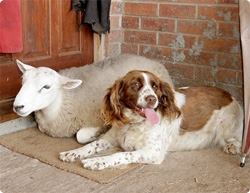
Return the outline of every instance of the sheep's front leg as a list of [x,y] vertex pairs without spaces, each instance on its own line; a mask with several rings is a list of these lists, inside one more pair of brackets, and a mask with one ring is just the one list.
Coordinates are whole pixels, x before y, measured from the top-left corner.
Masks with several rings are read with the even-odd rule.
[[69,162],[71,163],[75,161],[77,159],[82,159],[90,156],[103,150],[110,148],[110,147],[115,145],[115,141],[114,140],[109,134],[110,133],[107,133],[99,139],[88,144],[80,148],[69,151],[63,152],[60,153],[60,159],[65,162]]
[[77,132],[76,136],[78,143],[80,143],[85,144],[93,141],[97,139],[98,135],[99,137],[100,135],[104,129],[99,127],[86,127],[88,128],[84,127],[86,128],[82,128]]

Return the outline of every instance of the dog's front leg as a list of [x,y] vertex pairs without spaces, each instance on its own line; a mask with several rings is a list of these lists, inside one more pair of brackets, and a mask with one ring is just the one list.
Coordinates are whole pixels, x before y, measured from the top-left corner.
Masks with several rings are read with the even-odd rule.
[[116,167],[121,165],[125,165],[133,163],[139,163],[156,164],[160,164],[163,160],[165,155],[160,152],[154,151],[147,149],[149,150],[140,150],[129,152],[121,152],[113,154],[109,156],[91,158],[83,159],[81,160],[84,168],[92,170],[102,170],[106,168]]
[[116,144],[115,141],[109,133],[108,131],[107,133],[100,138],[80,148],[69,151],[63,152],[60,153],[60,159],[65,162],[69,162],[71,163],[75,161],[77,159],[82,159],[90,156],[96,153],[109,148],[110,147]]

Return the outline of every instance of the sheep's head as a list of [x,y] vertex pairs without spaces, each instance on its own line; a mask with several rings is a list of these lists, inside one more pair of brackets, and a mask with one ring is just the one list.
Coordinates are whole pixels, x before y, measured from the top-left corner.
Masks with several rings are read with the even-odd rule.
[[17,60],[17,65],[20,70],[23,74],[22,79],[22,86],[19,92],[16,97],[13,105],[13,109],[18,115],[22,116],[26,116],[35,111],[43,109],[51,105],[60,99],[61,89],[72,89],[78,87],[82,82],[81,80],[71,79],[62,76],[55,71],[49,68],[45,67],[40,67],[36,68],[29,65],[23,63]]

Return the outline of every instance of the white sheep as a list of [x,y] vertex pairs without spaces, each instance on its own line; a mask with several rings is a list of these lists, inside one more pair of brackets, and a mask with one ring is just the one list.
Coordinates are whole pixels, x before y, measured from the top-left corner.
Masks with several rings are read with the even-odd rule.
[[[16,97],[13,106],[14,111],[21,116],[26,116],[35,111],[35,117],[40,131],[54,137],[70,137],[78,132],[77,139],[79,143],[85,143],[94,140],[104,129],[103,122],[100,111],[102,105],[102,101],[106,91],[113,83],[117,79],[123,76],[128,72],[136,69],[149,71],[155,74],[172,85],[172,82],[167,70],[163,65],[155,61],[150,60],[140,56],[126,55],[123,55],[112,58],[106,59],[102,61],[81,67],[73,68],[62,70],[58,73],[50,68],[44,67],[35,68],[29,65],[23,63],[17,60],[17,64],[23,75],[22,87]],[[90,128],[86,129],[79,130],[82,128]]]

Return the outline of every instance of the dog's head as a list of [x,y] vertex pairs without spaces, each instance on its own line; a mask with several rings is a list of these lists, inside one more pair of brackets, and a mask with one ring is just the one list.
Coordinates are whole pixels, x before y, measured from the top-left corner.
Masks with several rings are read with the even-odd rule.
[[159,118],[156,112],[157,110],[160,114],[160,116],[167,116],[170,120],[180,115],[180,109],[176,106],[174,96],[174,90],[168,83],[164,82],[150,72],[134,70],[129,72],[123,77],[117,80],[111,88],[109,88],[104,98],[104,102],[102,112],[106,124],[126,124],[136,119],[135,116],[137,116],[139,120],[143,118],[147,118],[151,123],[156,124]]

